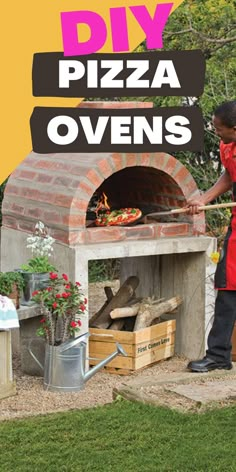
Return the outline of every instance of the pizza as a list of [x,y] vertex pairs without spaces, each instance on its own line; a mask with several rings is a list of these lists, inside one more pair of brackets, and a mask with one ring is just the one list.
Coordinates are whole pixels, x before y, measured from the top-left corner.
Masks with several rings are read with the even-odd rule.
[[128,225],[134,222],[142,216],[142,213],[140,209],[136,208],[122,208],[118,210],[108,211],[107,211],[98,215],[95,221],[97,227],[98,226],[105,226]]

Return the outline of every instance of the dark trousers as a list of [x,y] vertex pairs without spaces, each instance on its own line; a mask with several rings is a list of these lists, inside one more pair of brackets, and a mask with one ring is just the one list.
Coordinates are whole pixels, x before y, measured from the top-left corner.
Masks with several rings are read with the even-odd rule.
[[208,349],[206,352],[206,356],[218,362],[231,362],[231,350],[232,348],[231,339],[236,319],[236,291],[219,290],[217,296],[215,306],[215,312],[213,325],[209,334],[208,339]]

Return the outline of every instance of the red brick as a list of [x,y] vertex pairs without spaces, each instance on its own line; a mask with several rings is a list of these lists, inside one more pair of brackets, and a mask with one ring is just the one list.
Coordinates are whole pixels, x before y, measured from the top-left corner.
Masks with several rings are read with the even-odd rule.
[[70,172],[71,166],[68,162],[68,164],[66,163],[51,161],[49,157],[47,161],[46,159],[44,160],[42,159],[36,162],[34,166],[35,168],[39,168],[51,171],[56,170],[60,170]]
[[111,227],[107,228],[88,228],[87,231],[87,239],[88,243],[98,243],[112,241],[119,241],[125,239],[125,231],[123,228],[119,227]]
[[47,174],[41,173],[39,175],[38,173],[36,180],[37,182],[46,183],[51,183],[54,177],[55,176]]
[[51,236],[58,241],[60,241],[65,244],[68,245],[69,241],[69,236],[68,231],[64,231],[59,229],[51,228],[50,232],[50,236]]
[[151,239],[155,238],[155,225],[151,224],[145,225],[147,224],[142,224],[134,226],[126,227],[125,226],[126,234],[126,238],[129,239],[133,239],[137,240],[142,239]]
[[105,178],[109,177],[113,172],[111,167],[109,163],[106,159],[105,159],[98,161],[98,166],[102,174]]
[[182,187],[183,193],[186,199],[187,200],[188,200],[191,194],[197,190],[197,186],[195,182],[192,177],[190,178],[189,179],[187,183],[186,181]]
[[161,170],[165,166],[168,159],[168,154],[162,153],[155,153],[151,155],[151,166]]
[[89,201],[87,199],[86,201],[79,199],[74,198],[71,203],[71,208],[76,208],[80,210],[80,211],[82,210],[86,211],[88,206]]
[[150,102],[131,101],[129,102],[117,102],[113,101],[107,102],[109,101],[103,102],[99,101],[95,102],[89,102],[83,101],[77,106],[80,108],[90,108],[95,109],[99,108],[106,109],[120,109],[141,108],[152,108],[154,103]]
[[29,233],[33,233],[35,229],[35,226],[36,222],[34,221],[29,221],[21,219],[21,220],[18,221],[18,228],[22,231],[28,232]]
[[126,153],[126,166],[128,167],[132,167],[137,165],[137,163],[138,155],[135,153]]
[[34,167],[34,166],[37,161],[36,159],[37,155],[31,153],[31,154],[28,155],[20,165],[25,165],[29,167]]
[[38,201],[39,199],[39,195],[40,195],[39,191],[35,188],[23,187],[20,188],[20,193],[23,198]]
[[72,179],[68,177],[62,176],[58,176],[54,178],[53,185],[56,185],[64,187],[69,187],[72,181]]
[[96,186],[97,189],[100,185],[101,185],[103,180],[99,175],[94,169],[91,169],[86,175],[88,179],[92,182],[92,184]]
[[144,153],[140,154],[140,165],[149,167],[150,165],[151,154],[149,153]]
[[30,180],[30,181],[34,179],[36,177],[37,173],[35,172],[30,171],[26,170],[21,170],[19,174],[18,178],[21,178],[25,180]]
[[77,183],[77,187],[78,191],[81,189],[86,193],[88,194],[90,198],[91,198],[93,194],[96,189],[91,187],[91,186],[86,183],[87,182],[82,181],[81,183]]
[[3,227],[7,227],[15,229],[18,229],[18,220],[15,218],[8,216],[7,216],[3,214],[2,219],[2,225]]
[[175,157],[169,156],[167,163],[165,165],[162,170],[169,175],[171,175],[173,174],[175,170],[177,165],[178,165],[178,161],[174,158]]
[[75,228],[84,227],[85,225],[85,215],[77,215],[70,214],[62,216],[62,222],[64,225],[68,225],[73,227]]
[[43,211],[43,220],[46,225],[46,226],[52,224],[60,224],[61,222],[61,217],[59,212],[55,211]]
[[69,235],[69,239],[70,245],[85,244],[86,242],[87,235],[87,231],[85,230],[81,230],[83,231],[70,231]]
[[17,167],[11,174],[11,178],[14,179],[15,179],[20,175],[20,171]]
[[196,235],[205,234],[206,230],[206,228],[204,224],[199,224],[193,227],[193,235],[198,236]]
[[52,203],[54,202],[57,206],[61,206],[66,208],[70,208],[71,206],[73,197],[63,194],[53,194],[52,196],[52,200],[50,197],[50,200],[44,200],[47,201],[51,201]]
[[25,208],[22,206],[18,205],[14,203],[11,206],[11,211],[17,214],[22,215],[24,214]]
[[10,184],[12,183],[7,183],[4,191],[4,196],[9,195],[7,194],[12,195],[18,195],[20,194],[20,190],[18,186],[16,185]]
[[189,173],[188,169],[183,166],[182,167],[174,176],[174,180],[181,186],[182,186],[183,182],[187,177],[190,173]]
[[203,212],[193,216],[193,229],[194,233],[199,234],[197,233],[204,234],[206,230],[205,219],[205,215]]
[[112,153],[112,160],[114,164],[116,171],[118,171],[122,169],[123,168],[122,161],[122,154],[118,153],[114,153],[113,155]]
[[42,217],[43,212],[42,209],[38,208],[29,208],[27,209],[26,210],[26,215],[30,217],[36,218],[37,219],[41,219]]
[[156,228],[157,232],[157,236],[162,237],[174,237],[179,236],[188,235],[190,231],[190,225],[185,223],[163,223],[158,227]]

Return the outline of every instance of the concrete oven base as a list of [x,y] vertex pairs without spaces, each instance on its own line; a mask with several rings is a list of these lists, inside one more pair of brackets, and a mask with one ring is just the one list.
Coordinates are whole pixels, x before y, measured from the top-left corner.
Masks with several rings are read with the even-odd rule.
[[201,237],[183,237],[131,242],[130,241],[79,246],[75,249],[76,255],[76,278],[81,281],[83,287],[88,286],[88,260],[94,260],[116,258],[121,259],[121,282],[130,275],[137,275],[141,281],[136,292],[138,296],[155,296],[169,298],[178,294],[183,297],[184,302],[175,316],[177,321],[176,342],[176,353],[184,355],[189,358],[196,358],[204,354],[205,344],[205,288],[206,266],[206,255],[213,251],[215,240],[209,237],[199,236]]
[[[136,295],[164,297],[182,296],[184,301],[175,316],[177,321],[176,342],[176,352],[192,359],[202,355],[205,348],[205,326],[209,325],[205,312],[205,302],[206,268],[210,261],[206,256],[215,250],[216,239],[204,236],[186,236],[173,238],[162,238],[134,241],[122,241],[87,244],[69,247],[59,242],[55,243],[54,255],[52,261],[61,273],[67,273],[73,279],[81,282],[84,296],[88,298],[88,261],[106,259],[121,259],[121,283],[128,275],[138,275],[140,282]],[[17,268],[29,258],[31,252],[25,248],[27,234],[21,231],[16,231],[9,228],[2,228],[1,271],[13,270]],[[82,319],[83,325],[81,335],[88,330],[88,316]],[[207,313],[209,319],[211,314]]]

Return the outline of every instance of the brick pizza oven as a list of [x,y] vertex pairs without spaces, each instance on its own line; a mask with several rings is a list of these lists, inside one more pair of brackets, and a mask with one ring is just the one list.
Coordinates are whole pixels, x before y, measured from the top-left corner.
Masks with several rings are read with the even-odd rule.
[[[88,261],[93,260],[116,258],[121,259],[121,281],[129,275],[139,275],[140,285],[138,295],[167,297],[178,294],[183,296],[184,302],[177,315],[177,328],[176,351],[189,357],[198,356],[201,352],[205,328],[205,258],[207,251],[212,250],[214,239],[203,236],[205,228],[204,213],[193,217],[185,215],[137,223],[130,226],[96,227],[94,220],[94,206],[104,191],[112,208],[137,207],[141,209],[144,215],[152,212],[184,206],[188,198],[199,195],[199,191],[194,180],[188,170],[171,155],[164,153],[126,153],[56,154],[44,155],[31,152],[11,175],[6,186],[3,203],[2,250],[2,270],[13,270],[26,261],[30,256],[25,244],[27,235],[32,232],[37,221],[41,220],[50,230],[50,234],[56,239],[54,261],[59,270],[69,273],[70,277],[82,283],[84,294],[88,296]],[[151,107],[150,103],[129,102],[115,103],[104,102],[100,103],[88,102],[81,105],[85,107],[97,106],[120,107]],[[82,328],[87,331],[87,319]]]

